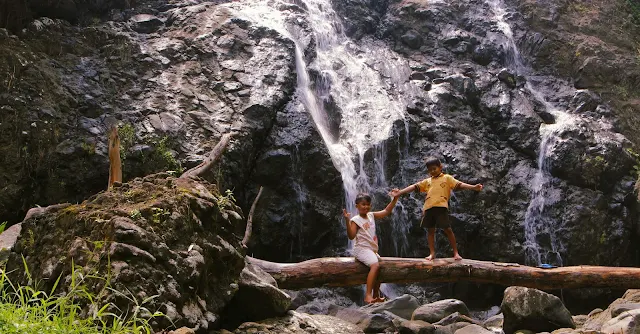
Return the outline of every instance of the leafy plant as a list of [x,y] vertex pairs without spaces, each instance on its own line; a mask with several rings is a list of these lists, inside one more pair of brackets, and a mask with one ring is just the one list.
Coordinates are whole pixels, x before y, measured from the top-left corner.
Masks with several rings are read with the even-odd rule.
[[[0,270],[0,332],[10,334],[62,333],[69,334],[132,334],[153,333],[149,322],[152,319],[165,316],[160,312],[151,312],[144,306],[158,296],[149,297],[140,302],[129,292],[130,297],[109,287],[109,279],[95,274],[86,274],[81,268],[77,268],[72,264],[72,268],[68,290],[63,293],[56,293],[62,276],[58,277],[50,291],[39,290],[36,285],[19,286],[10,280],[5,270]],[[103,294],[106,290],[124,296],[135,305],[131,314],[124,314],[111,303],[100,304]],[[98,280],[106,282],[103,290],[96,295],[92,293],[86,288],[90,280]],[[79,301],[87,301],[89,310],[96,310],[88,317],[81,317],[83,308],[79,305]],[[25,273],[31,282],[31,277],[26,262],[23,257]],[[110,308],[121,312],[118,314],[108,311]]]

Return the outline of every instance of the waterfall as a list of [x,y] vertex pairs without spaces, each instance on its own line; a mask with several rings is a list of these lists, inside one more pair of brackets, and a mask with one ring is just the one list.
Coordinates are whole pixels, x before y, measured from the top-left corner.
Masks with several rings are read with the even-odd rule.
[[[559,140],[559,134],[574,123],[574,118],[566,112],[555,107],[546,100],[540,91],[527,80],[526,87],[533,97],[544,105],[546,112],[554,116],[554,124],[541,124],[540,131],[541,138],[539,148],[537,163],[538,168],[530,186],[531,190],[531,200],[525,214],[524,228],[525,232],[525,263],[529,265],[539,265],[543,263],[548,263],[561,266],[563,261],[560,253],[565,249],[558,238],[558,234],[562,227],[560,222],[545,213],[545,209],[555,204],[560,198],[560,193],[558,189],[554,188],[547,161],[554,144]],[[527,76],[530,71],[524,64],[518,48],[515,41],[511,27],[506,20],[508,13],[502,0],[488,0],[486,1],[493,13],[493,21],[505,39],[504,47],[508,53],[508,64],[518,75]]]
[[[381,43],[369,42],[362,46],[356,45],[344,34],[341,21],[332,6],[330,0],[301,0],[305,7],[307,25],[299,18],[291,20],[287,8],[292,5],[284,1],[272,0],[259,0],[248,4],[231,4],[239,9],[240,14],[253,21],[277,31],[294,42],[297,74],[297,93],[306,110],[311,116],[328,150],[333,164],[340,173],[343,183],[346,207],[349,212],[355,213],[355,198],[359,192],[388,191],[389,186],[385,177],[386,141],[390,136],[395,122],[403,119],[406,102],[400,98],[410,96],[414,89],[407,82],[410,72],[407,62]],[[394,217],[393,233],[401,237],[393,241],[395,254],[388,254],[398,256],[409,251],[406,234],[411,224],[405,213],[399,220]],[[341,116],[340,129],[332,129],[321,96],[331,96]],[[315,39],[316,57],[310,65],[306,64],[303,41],[309,36],[309,29]],[[365,153],[373,150],[373,175],[367,175]],[[313,83],[310,77],[310,69],[316,72],[320,79]],[[381,207],[387,203],[374,203],[374,207]],[[353,248],[350,241],[348,249]]]

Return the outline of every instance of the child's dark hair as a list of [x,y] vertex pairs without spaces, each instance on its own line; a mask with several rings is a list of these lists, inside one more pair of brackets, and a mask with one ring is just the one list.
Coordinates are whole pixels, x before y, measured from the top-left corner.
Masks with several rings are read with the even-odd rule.
[[430,156],[425,159],[425,164],[427,168],[431,166],[439,166],[441,165],[441,161],[437,158],[433,156]]
[[366,202],[371,203],[371,197],[369,194],[365,193],[360,193],[356,196],[355,203],[356,204],[358,204],[363,201],[368,201]]

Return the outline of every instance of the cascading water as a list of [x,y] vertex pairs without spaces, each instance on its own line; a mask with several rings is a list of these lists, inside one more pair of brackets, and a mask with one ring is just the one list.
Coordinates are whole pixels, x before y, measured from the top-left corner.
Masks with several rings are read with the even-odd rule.
[[[526,212],[524,224],[525,232],[525,262],[529,265],[539,265],[543,263],[547,263],[562,266],[562,259],[560,254],[564,251],[564,247],[557,237],[561,229],[560,222],[545,214],[545,208],[555,204],[560,198],[560,192],[553,187],[547,159],[553,146],[559,139],[559,133],[573,124],[574,120],[569,114],[556,108],[545,100],[541,93],[527,81],[526,88],[536,99],[544,105],[546,112],[554,116],[554,124],[541,124],[540,133],[541,138],[537,163],[538,169],[531,185],[531,200]],[[498,29],[505,38],[504,46],[508,53],[509,59],[509,64],[518,75],[526,76],[529,72],[523,61],[513,35],[512,29],[506,19],[508,13],[502,0],[486,0],[494,15],[493,20],[496,24]]]
[[[370,192],[376,189],[389,189],[385,178],[386,140],[390,137],[394,122],[404,119],[405,104],[399,96],[410,96],[414,88],[405,82],[411,71],[405,61],[382,45],[371,42],[364,49],[353,43],[343,32],[342,25],[329,0],[302,0],[306,9],[306,19],[316,44],[316,58],[309,67],[318,73],[320,79],[312,83],[305,59],[302,42],[308,33],[300,20],[287,20],[287,13],[280,10],[292,4],[275,0],[259,0],[248,5],[234,4],[245,17],[275,30],[294,41],[295,47],[298,95],[305,108],[310,114],[328,150],[334,165],[341,174],[345,193],[345,203],[349,212],[355,212],[354,200],[359,192]],[[393,233],[402,236],[393,242],[396,257],[409,251],[405,233],[411,225],[405,214],[403,219],[394,219]],[[329,118],[318,92],[331,97],[341,116],[339,134],[329,126]],[[365,168],[365,152],[374,150],[374,175],[367,175]],[[375,203],[378,207],[384,203]]]

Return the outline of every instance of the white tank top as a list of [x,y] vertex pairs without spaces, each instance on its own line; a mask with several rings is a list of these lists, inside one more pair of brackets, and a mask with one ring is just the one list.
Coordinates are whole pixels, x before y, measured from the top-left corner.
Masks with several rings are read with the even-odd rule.
[[359,215],[354,216],[351,221],[357,224],[359,228],[356,235],[355,248],[363,248],[370,249],[377,253],[378,249],[378,245],[376,233],[374,214],[370,211],[367,215],[367,218],[363,218]]

